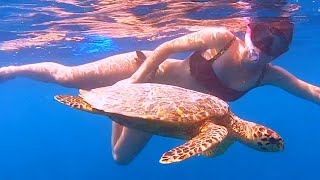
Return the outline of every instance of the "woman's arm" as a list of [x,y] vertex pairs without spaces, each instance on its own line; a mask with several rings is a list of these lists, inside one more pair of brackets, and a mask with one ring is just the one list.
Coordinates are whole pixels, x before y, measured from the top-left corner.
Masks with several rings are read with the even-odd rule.
[[175,53],[200,50],[205,50],[214,47],[223,47],[227,41],[229,41],[232,39],[233,35],[231,32],[221,27],[216,28],[207,28],[197,32],[186,35],[164,43],[157,47],[150,57],[148,57],[144,63],[140,67],[131,77],[133,82],[138,82],[143,80],[152,72],[157,69],[160,64],[164,61],[171,55]]
[[316,86],[303,81],[297,78],[293,75],[284,69],[280,67],[276,66],[269,66],[267,71],[266,72],[265,77],[263,81],[263,84],[268,84],[273,85],[279,87],[296,96],[310,101],[320,105],[320,88]]

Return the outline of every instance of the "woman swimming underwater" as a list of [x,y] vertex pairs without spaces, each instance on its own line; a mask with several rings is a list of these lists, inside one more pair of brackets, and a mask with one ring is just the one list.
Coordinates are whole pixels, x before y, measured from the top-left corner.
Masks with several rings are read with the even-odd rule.
[[[220,27],[207,28],[166,42],[157,47],[154,51],[139,51],[116,55],[94,62],[77,66],[71,67],[51,62],[5,67],[0,68],[0,80],[6,80],[18,77],[26,77],[45,82],[54,83],[68,87],[86,89],[108,86],[117,83],[129,83],[149,81],[150,82],[168,84],[182,87],[214,95],[226,101],[233,102],[257,87],[268,85],[275,86],[285,90],[289,93],[320,105],[320,88],[299,79],[284,69],[270,64],[275,59],[287,51],[292,40],[293,24],[287,20],[278,21],[249,23],[244,42],[227,29]],[[141,150],[151,137],[151,134],[124,127],[113,122],[112,139],[113,157],[120,164],[128,164]],[[169,59],[172,54],[190,51],[194,52],[185,60]]]

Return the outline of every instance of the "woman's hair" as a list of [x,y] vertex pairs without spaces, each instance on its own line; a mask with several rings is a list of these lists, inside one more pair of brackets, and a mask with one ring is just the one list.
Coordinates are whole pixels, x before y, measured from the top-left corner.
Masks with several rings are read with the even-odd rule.
[[[287,51],[292,40],[293,30],[293,23],[288,20],[290,19],[286,18],[266,18],[264,19],[259,19],[259,21],[257,21],[253,22],[248,25],[251,30],[251,40],[254,46],[258,48],[263,52],[264,52],[269,55],[277,57]],[[277,40],[280,46],[275,49],[272,47],[273,43]],[[262,36],[263,38],[260,37]]]

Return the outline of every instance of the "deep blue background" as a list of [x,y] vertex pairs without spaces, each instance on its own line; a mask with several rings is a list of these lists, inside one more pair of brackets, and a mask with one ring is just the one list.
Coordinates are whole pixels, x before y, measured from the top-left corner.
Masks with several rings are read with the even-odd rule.
[[[113,162],[110,145],[111,123],[107,118],[67,108],[54,100],[53,96],[57,94],[77,94],[77,89],[69,89],[56,85],[42,83],[22,78],[0,84],[0,180],[71,180],[134,179],[236,179],[263,179],[320,179],[319,169],[320,153],[320,110],[320,106],[295,97],[279,89],[272,87],[266,87],[254,90],[238,101],[231,104],[233,111],[242,118],[258,122],[274,129],[282,135],[285,140],[285,151],[281,153],[265,153],[257,152],[238,143],[232,146],[225,155],[212,159],[205,158],[201,156],[179,163],[171,165],[160,165],[158,161],[162,153],[183,142],[179,140],[158,137],[154,137],[140,155],[129,166],[119,166]],[[310,15],[307,20],[298,22],[296,26],[294,38],[290,51],[278,59],[275,63],[285,68],[298,77],[320,87],[319,69],[320,31],[319,15]],[[33,55],[26,51],[14,56],[0,50],[0,60],[12,63],[24,63],[42,61],[46,60],[47,55],[39,56]],[[118,51],[94,53],[79,57],[65,54],[59,57],[59,52],[55,54],[58,62],[81,63],[88,62],[116,53]],[[146,42],[141,45],[131,39],[123,39],[114,41],[114,46],[121,47],[121,52],[136,49],[154,48],[158,43]],[[313,3],[303,5],[302,11],[308,13]]]

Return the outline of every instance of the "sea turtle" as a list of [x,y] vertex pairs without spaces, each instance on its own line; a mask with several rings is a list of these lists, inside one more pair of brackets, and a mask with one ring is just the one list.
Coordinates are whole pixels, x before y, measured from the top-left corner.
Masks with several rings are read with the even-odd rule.
[[114,121],[124,126],[152,133],[157,135],[188,140],[187,142],[163,154],[159,162],[165,164],[174,162],[178,162],[199,154],[209,157],[213,157],[224,153],[229,146],[236,140],[237,140],[259,151],[270,152],[282,151],[284,149],[283,140],[275,131],[261,125],[243,120],[230,111],[228,104],[222,100],[214,96],[199,92],[179,87],[169,85],[148,83],[138,83],[134,84],[121,84],[89,90],[80,90],[80,96],[59,95],[54,98],[62,103],[77,109],[108,116]]

